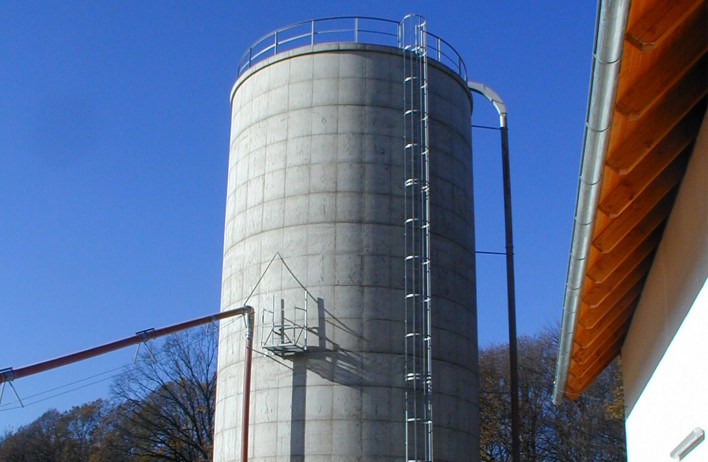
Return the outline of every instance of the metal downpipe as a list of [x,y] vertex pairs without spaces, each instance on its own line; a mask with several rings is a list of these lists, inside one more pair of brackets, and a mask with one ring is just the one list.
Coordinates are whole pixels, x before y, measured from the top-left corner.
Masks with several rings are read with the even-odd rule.
[[567,275],[566,279],[562,319],[559,337],[559,351],[554,384],[553,401],[556,405],[560,404],[564,394],[568,376],[574,335],[590,244],[595,221],[595,214],[601,186],[604,161],[612,118],[617,79],[622,55],[623,39],[630,0],[609,0],[599,2],[596,27],[590,89],[589,93],[577,197]]
[[241,462],[248,462],[248,446],[249,428],[250,406],[250,389],[251,379],[254,323],[254,309],[248,305],[248,310],[245,317],[246,325],[246,338],[244,368],[243,395],[242,407],[241,440]]
[[512,462],[520,462],[520,444],[519,440],[520,430],[518,384],[518,357],[516,323],[515,282],[514,269],[512,219],[510,182],[510,171],[507,118],[507,111],[502,99],[494,90],[479,82],[468,81],[467,85],[470,91],[480,94],[489,100],[498,111],[500,128],[501,141],[505,227],[507,292],[510,374],[511,416],[512,450]]

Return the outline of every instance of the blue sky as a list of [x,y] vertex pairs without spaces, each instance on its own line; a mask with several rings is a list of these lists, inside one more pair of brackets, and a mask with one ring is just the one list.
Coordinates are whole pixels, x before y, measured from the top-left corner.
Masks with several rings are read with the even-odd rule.
[[[207,4],[180,2],[3,2],[0,6],[0,316],[0,367],[18,367],[120,338],[149,327],[158,327],[215,312],[219,309],[221,262],[229,132],[229,91],[235,79],[238,60],[250,43],[269,31],[292,22],[328,16],[359,15],[398,19],[413,11],[427,17],[429,30],[452,43],[465,60],[470,78],[488,84],[503,97],[509,110],[519,334],[530,334],[556,323],[560,317],[589,79],[596,9],[592,2],[537,1],[449,2],[406,1],[302,2],[214,2]],[[66,392],[17,410],[12,393],[7,391],[0,406],[0,431],[28,423],[52,406],[61,410],[107,394],[112,370],[132,361],[133,351],[123,351],[14,382],[18,392],[28,403]],[[474,130],[477,237],[479,251],[504,251],[501,175],[497,131]],[[504,257],[479,256],[479,335],[481,345],[507,340]],[[496,113],[488,103],[477,99],[473,124],[497,125]],[[32,398],[35,393],[58,390]]]

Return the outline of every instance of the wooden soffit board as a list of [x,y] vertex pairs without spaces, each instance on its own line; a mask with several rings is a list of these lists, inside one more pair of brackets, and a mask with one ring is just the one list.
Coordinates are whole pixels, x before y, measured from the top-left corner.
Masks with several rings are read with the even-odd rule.
[[605,159],[602,184],[595,220],[573,345],[565,394],[570,399],[576,398],[619,353],[662,235],[664,224],[669,216],[706,108],[706,96],[708,89],[708,0],[632,0],[628,15],[609,138]]

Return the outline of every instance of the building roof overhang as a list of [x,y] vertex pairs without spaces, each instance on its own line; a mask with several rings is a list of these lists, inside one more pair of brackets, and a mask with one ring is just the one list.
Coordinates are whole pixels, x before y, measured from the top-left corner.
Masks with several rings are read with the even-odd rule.
[[674,196],[680,185],[692,147],[705,112],[708,89],[708,0],[631,0],[601,1],[599,5],[592,73],[572,241],[566,282],[554,395],[554,402],[559,403],[563,396],[575,399],[619,353],[662,235],[663,226],[672,210]]

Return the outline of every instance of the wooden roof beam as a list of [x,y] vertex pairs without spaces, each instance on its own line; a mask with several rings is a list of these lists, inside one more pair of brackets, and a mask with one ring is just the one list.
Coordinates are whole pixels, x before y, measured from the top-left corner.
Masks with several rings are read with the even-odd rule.
[[578,323],[587,329],[593,328],[598,322],[612,311],[617,306],[624,305],[627,303],[627,299],[632,300],[637,298],[642,288],[642,281],[646,275],[646,267],[637,268],[627,277],[623,280],[606,300],[595,308],[583,304]]
[[586,308],[590,311],[588,316],[578,324],[578,331],[583,332],[592,332],[598,329],[601,323],[605,323],[609,319],[613,318],[618,313],[626,311],[633,311],[638,301],[642,288],[641,283],[633,287],[614,305],[602,312],[596,308],[594,309]]
[[[679,183],[685,171],[681,165],[673,164],[657,178],[619,215],[613,219],[609,223],[597,236],[591,244],[602,253],[611,252],[655,207],[662,203],[662,199]],[[665,217],[669,215],[671,208],[671,202],[660,209]]]
[[[599,206],[600,211],[609,217],[614,219],[618,217],[630,207],[634,201],[639,199],[645,191],[665,176],[673,178],[675,175],[680,179],[685,171],[688,155],[677,158],[673,156],[668,156],[660,158],[650,165],[645,165],[646,168],[638,168],[634,170],[612,191],[606,197]],[[667,161],[672,162],[666,165]]]
[[704,57],[697,63],[664,96],[641,120],[637,121],[635,129],[622,141],[612,148],[607,157],[606,164],[618,173],[624,175],[633,169],[679,122],[704,96],[708,91],[706,67],[706,58]]
[[625,325],[617,326],[617,332],[614,332],[618,337],[616,342],[609,342],[603,346],[603,348],[596,352],[594,356],[594,360],[589,364],[582,366],[573,359],[570,370],[569,379],[570,385],[575,389],[580,389],[577,385],[582,385],[586,386],[618,355],[621,349],[621,345],[624,335],[623,328],[628,327]]
[[[666,218],[663,208],[666,207],[663,205],[656,207],[646,216],[642,220],[622,241],[621,245],[610,252],[600,255],[593,265],[587,272],[587,276],[596,283],[601,283],[627,258],[632,251],[649,237],[653,233],[657,233],[657,238],[661,238],[661,229],[658,229]],[[669,202],[668,206],[670,207],[670,197],[663,199]]]
[[704,0],[679,0],[677,1],[667,1],[655,2],[652,8],[648,11],[633,25],[629,29],[625,37],[628,42],[643,51],[650,50],[659,44],[677,28],[682,24],[684,20],[700,7]]
[[[599,205],[601,211],[610,217],[614,217],[620,214],[630,203],[638,195],[682,152],[686,149],[695,138],[704,110],[698,111],[694,110],[687,116],[630,172],[606,196]],[[702,109],[701,105],[697,105],[695,109]]]
[[647,258],[657,246],[659,240],[653,241],[647,240],[635,249],[616,270],[611,277],[607,279],[604,283],[596,285],[592,285],[583,297],[583,302],[591,308],[595,308],[606,299],[627,276],[636,268],[641,264],[648,269],[651,265],[652,258]]
[[601,319],[590,329],[586,329],[579,325],[574,340],[581,348],[587,348],[592,346],[597,340],[601,338],[603,333],[615,325],[621,324],[631,317],[634,311],[634,305],[638,298],[634,298],[623,303],[619,303],[605,316]]
[[619,97],[615,107],[617,111],[631,119],[637,119],[643,116],[647,110],[654,106],[683,75],[705,54],[708,49],[707,29],[708,17],[705,2],[703,7],[698,9],[691,17],[687,19],[687,24],[677,30],[678,35],[670,46],[666,47],[652,67],[642,74],[641,78],[627,89],[625,93]]
[[626,334],[626,328],[630,317],[626,318],[625,322],[612,326],[608,330],[604,332],[601,339],[590,346],[585,348],[577,344],[573,354],[574,367],[573,370],[579,371],[583,371],[578,378],[582,378],[596,361],[600,360],[608,350],[611,350],[614,345],[620,343]]
[[[578,377],[574,376],[571,372],[568,377],[567,390],[570,389],[573,393],[577,395],[589,385],[620,353],[622,344],[621,339],[615,344],[610,345],[607,350],[601,353],[595,362],[591,367],[584,369],[584,373]],[[629,321],[625,324],[629,325]],[[626,325],[622,326],[626,329]],[[574,369],[571,367],[571,371]]]

